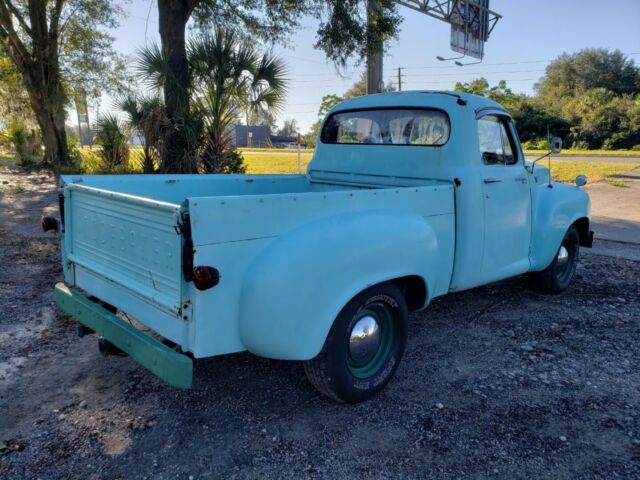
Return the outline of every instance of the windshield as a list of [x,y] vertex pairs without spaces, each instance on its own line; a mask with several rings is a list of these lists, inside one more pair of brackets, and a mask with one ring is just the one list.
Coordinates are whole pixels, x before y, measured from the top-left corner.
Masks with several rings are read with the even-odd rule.
[[403,108],[401,109],[373,109],[339,112],[331,115],[325,123],[321,135],[321,142],[332,144],[371,144],[394,145],[439,146],[447,143],[450,133],[450,124],[448,116],[443,111],[427,109]]

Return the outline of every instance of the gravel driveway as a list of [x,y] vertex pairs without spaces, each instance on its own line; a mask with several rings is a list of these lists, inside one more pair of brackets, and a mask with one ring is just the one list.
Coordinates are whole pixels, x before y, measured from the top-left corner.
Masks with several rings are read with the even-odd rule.
[[[34,229],[41,209],[54,200],[51,194],[35,199],[33,191],[42,187],[37,178],[19,178],[5,171],[0,177],[25,183],[23,193],[4,193],[0,201],[0,440],[0,479],[83,479],[320,478],[560,478],[627,479],[640,477],[640,262],[584,253],[576,282],[565,295],[549,297],[528,290],[526,278],[519,278],[437,299],[426,311],[411,315],[408,348],[395,378],[380,396],[357,406],[336,404],[317,393],[307,382],[301,364],[235,354],[197,362],[193,390],[173,390],[127,358],[101,358],[95,337],[75,338],[73,320],[59,313],[51,303],[52,286],[61,278],[56,241]],[[24,204],[32,207],[22,209],[17,222],[15,209]]]

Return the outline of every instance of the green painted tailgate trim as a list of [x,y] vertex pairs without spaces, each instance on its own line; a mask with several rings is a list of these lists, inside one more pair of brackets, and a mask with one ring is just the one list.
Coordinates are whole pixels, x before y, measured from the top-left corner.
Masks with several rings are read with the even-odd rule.
[[71,289],[63,283],[57,283],[54,292],[54,298],[57,305],[67,313],[112,343],[150,371],[170,385],[180,388],[187,388],[192,387],[193,363],[190,358],[173,350],[154,338],[146,334],[76,291]]

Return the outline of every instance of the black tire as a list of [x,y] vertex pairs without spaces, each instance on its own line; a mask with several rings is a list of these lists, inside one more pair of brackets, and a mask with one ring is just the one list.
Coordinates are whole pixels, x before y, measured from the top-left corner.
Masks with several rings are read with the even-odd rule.
[[[534,285],[539,291],[549,294],[558,294],[567,289],[574,280],[579,257],[579,235],[576,226],[572,225],[567,231],[559,248],[550,265],[544,270],[534,275]],[[566,260],[562,260],[561,252],[568,256]]]
[[[399,288],[391,283],[384,283],[370,288],[360,293],[349,302],[335,319],[321,351],[317,356],[304,364],[308,379],[320,392],[337,401],[349,403],[361,402],[380,392],[394,375],[403,355],[406,343],[408,314],[405,300]],[[362,335],[355,335],[354,331],[359,331]]]

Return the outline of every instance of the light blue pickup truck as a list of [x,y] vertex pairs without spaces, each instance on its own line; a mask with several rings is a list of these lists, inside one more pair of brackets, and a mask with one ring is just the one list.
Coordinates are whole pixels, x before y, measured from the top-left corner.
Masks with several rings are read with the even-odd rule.
[[79,334],[96,333],[104,353],[125,353],[171,385],[186,388],[192,384],[193,359],[244,351],[274,359],[303,361],[310,382],[328,397],[345,402],[359,402],[379,392],[393,376],[405,349],[408,311],[423,309],[436,297],[529,272],[540,291],[556,294],[566,289],[574,278],[580,246],[591,247],[588,194],[578,187],[550,181],[548,168],[526,162],[510,115],[498,104],[482,97],[451,92],[421,91],[362,96],[339,104],[324,119],[313,158],[304,175],[151,175],[62,177],[60,188],[61,219],[43,218],[43,226],[60,233],[65,281],[55,287],[56,304],[79,321]]

